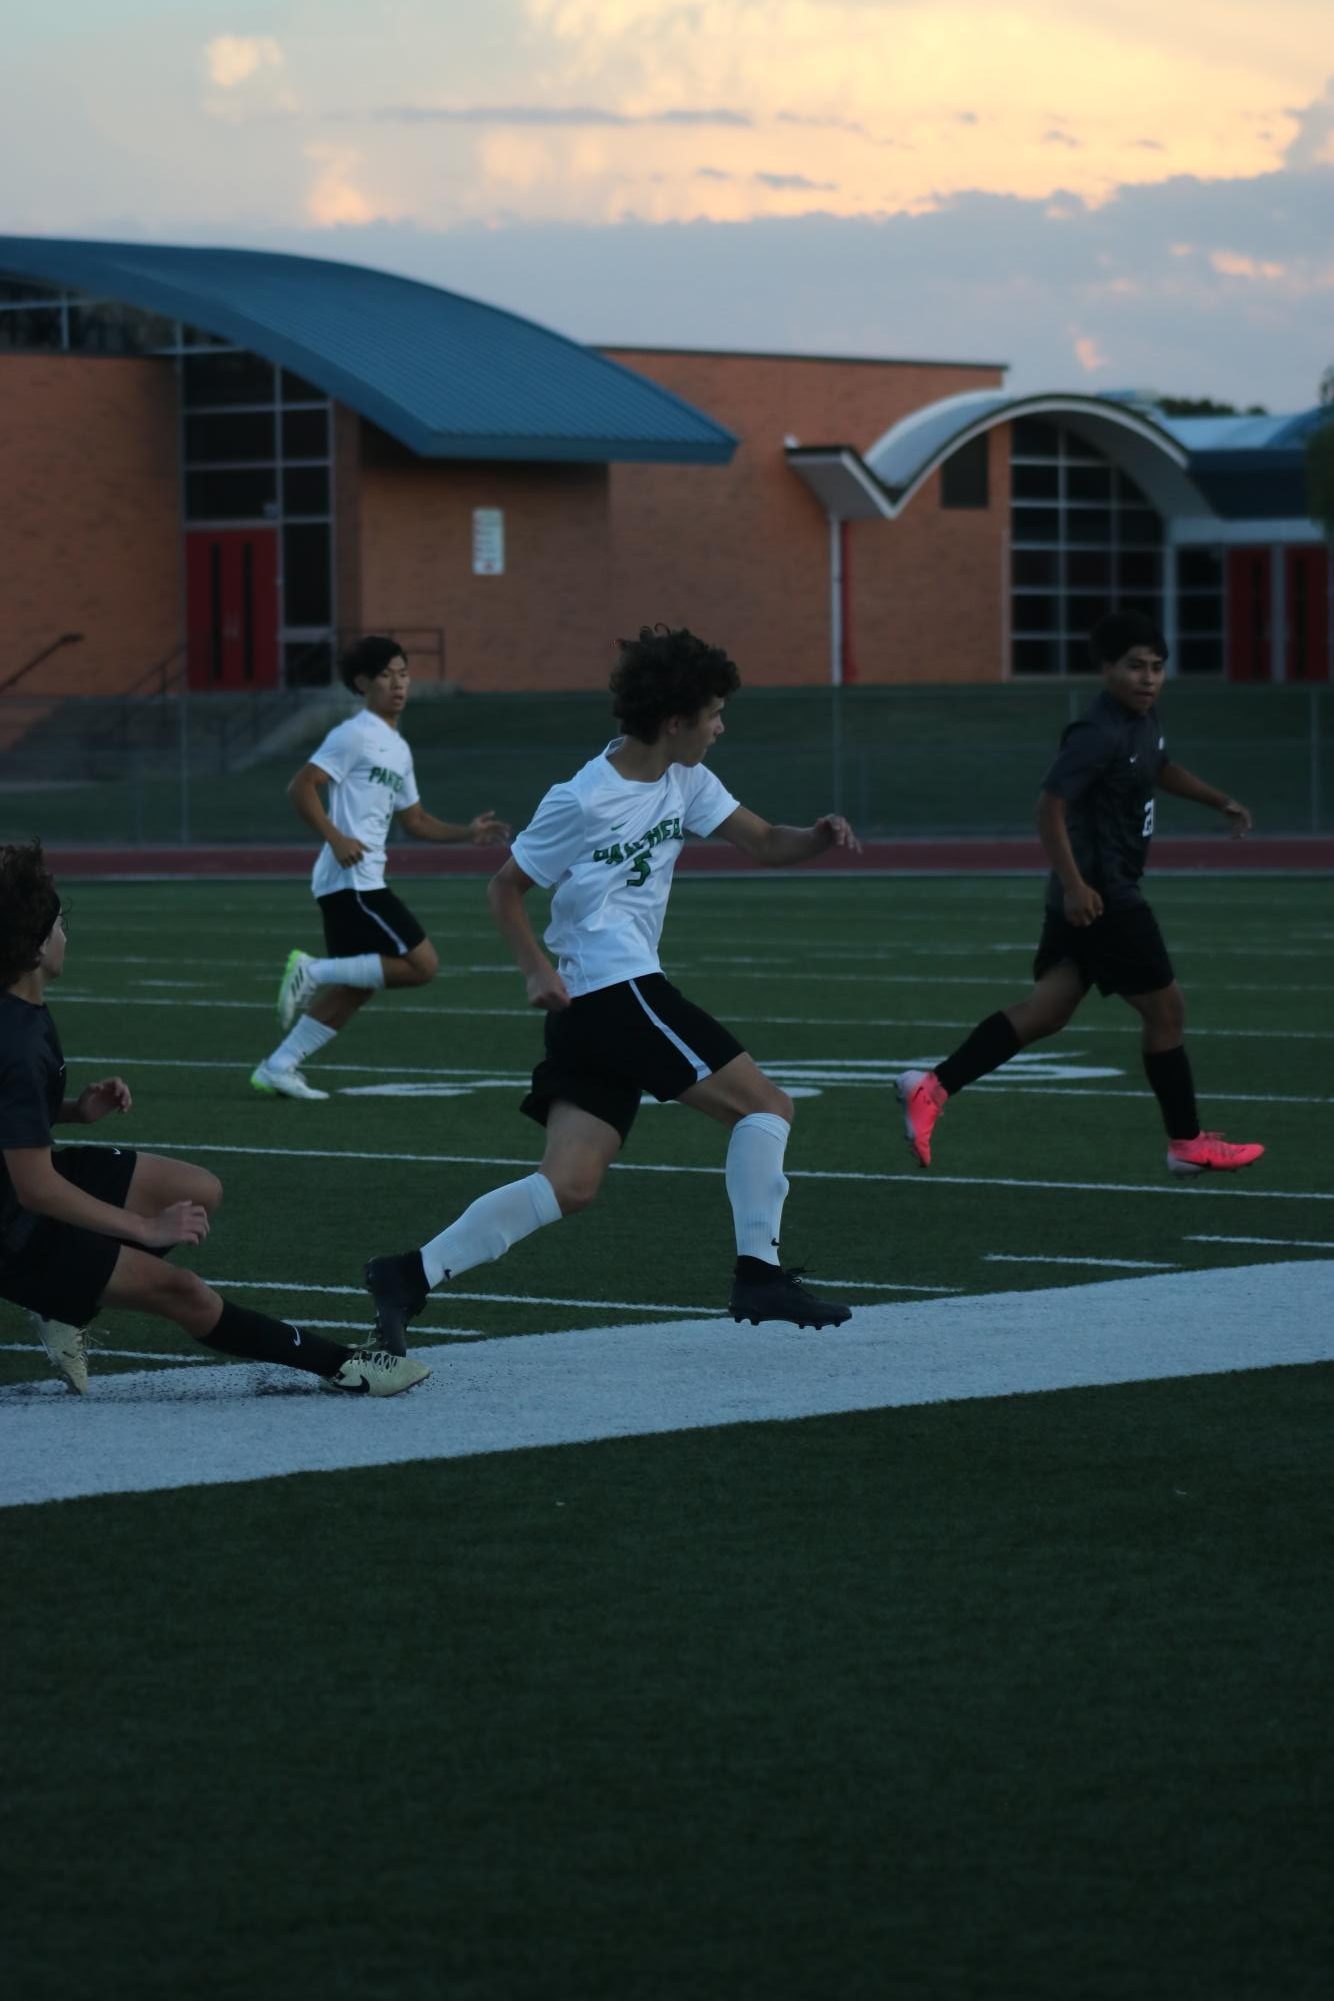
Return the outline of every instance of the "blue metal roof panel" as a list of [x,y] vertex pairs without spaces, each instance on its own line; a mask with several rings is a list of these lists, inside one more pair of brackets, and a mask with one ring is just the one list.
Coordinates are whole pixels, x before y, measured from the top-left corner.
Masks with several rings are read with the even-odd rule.
[[331,261],[255,251],[0,237],[0,269],[93,295],[113,298],[181,320],[290,368],[426,457],[608,461],[631,460],[726,464],[736,448],[734,435],[670,391],[586,348],[519,316],[414,280]]

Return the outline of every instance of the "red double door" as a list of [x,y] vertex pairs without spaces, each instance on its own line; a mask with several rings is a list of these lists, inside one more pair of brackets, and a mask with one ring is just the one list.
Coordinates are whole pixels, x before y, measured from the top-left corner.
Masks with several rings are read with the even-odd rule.
[[1273,551],[1265,546],[1229,551],[1228,585],[1229,679],[1268,682],[1280,676],[1288,682],[1327,681],[1330,671],[1329,555],[1322,545],[1288,547],[1281,552],[1283,585],[1281,630],[1275,617]]
[[229,691],[275,687],[279,681],[277,529],[269,528],[189,531],[186,537],[187,623],[189,684],[192,690]]

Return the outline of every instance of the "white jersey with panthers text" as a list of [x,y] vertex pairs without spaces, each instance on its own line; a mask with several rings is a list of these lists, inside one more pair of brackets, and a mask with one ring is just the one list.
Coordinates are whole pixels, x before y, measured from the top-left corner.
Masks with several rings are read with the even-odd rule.
[[393,814],[419,802],[411,751],[400,733],[370,711],[364,711],[334,727],[308,761],[327,773],[330,781],[326,811],[339,831],[359,841],[365,850],[362,860],[346,868],[340,866],[327,843],[322,847],[312,872],[312,890],[316,898],[346,889],[373,890],[384,886],[387,838]]
[[513,842],[512,855],[518,867],[538,885],[555,888],[546,940],[571,999],[660,969],[658,949],[674,867],[686,832],[709,835],[737,809],[738,802],[706,766],[671,765],[659,780],[646,782],[623,779],[609,760],[624,739],[617,738],[569,780],[548,790],[528,827]]

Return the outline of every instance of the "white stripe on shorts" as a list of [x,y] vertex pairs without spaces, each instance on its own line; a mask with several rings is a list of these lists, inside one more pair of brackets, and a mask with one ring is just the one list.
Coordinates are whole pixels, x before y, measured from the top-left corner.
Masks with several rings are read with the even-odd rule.
[[712,1067],[704,1062],[651,1008],[640,991],[637,982],[633,979],[628,982],[630,989],[649,1018],[671,1043],[694,1067],[697,1081],[704,1081],[712,1072]]
[[403,941],[380,914],[366,905],[362,900],[360,891],[354,889],[353,893],[356,901],[364,916],[378,924],[392,942],[397,956],[406,956],[408,949]]

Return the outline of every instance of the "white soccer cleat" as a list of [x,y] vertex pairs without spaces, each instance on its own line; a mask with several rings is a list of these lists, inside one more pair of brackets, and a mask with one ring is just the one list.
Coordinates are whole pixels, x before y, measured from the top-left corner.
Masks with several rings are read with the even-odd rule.
[[382,1349],[364,1349],[354,1352],[333,1376],[320,1379],[322,1388],[343,1393],[384,1397],[396,1395],[414,1388],[431,1374],[430,1368],[409,1356],[394,1354]]
[[88,1387],[87,1342],[84,1330],[58,1321],[46,1319],[35,1313],[31,1316],[33,1328],[49,1358],[59,1371],[69,1389],[79,1395],[86,1394]]
[[250,1076],[251,1088],[264,1095],[280,1095],[296,1099],[315,1101],[327,1100],[330,1094],[309,1084],[296,1066],[278,1067],[264,1061],[257,1066]]
[[318,983],[311,978],[308,969],[312,962],[311,955],[294,948],[289,954],[280,984],[277,1000],[277,1014],[279,1022],[284,1031],[290,1030],[297,1015],[303,1011],[318,990]]

